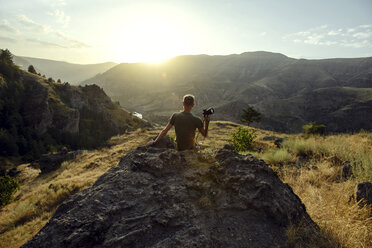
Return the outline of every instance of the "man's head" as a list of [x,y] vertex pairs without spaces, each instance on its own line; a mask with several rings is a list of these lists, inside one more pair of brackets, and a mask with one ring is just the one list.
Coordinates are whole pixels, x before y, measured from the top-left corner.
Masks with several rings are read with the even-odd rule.
[[195,103],[194,105],[195,99],[194,101],[194,96],[190,94],[188,94],[183,97],[183,101],[182,103],[185,109],[190,109],[190,111],[192,107],[194,107]]

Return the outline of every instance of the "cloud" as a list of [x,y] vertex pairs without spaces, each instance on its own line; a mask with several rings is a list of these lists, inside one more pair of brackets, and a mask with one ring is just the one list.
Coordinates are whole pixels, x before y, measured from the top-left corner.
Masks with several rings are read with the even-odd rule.
[[68,42],[69,46],[69,47],[74,48],[88,48],[91,47],[87,44],[81,41],[76,40],[71,38],[63,33],[59,31],[56,31],[55,34],[56,36],[65,41]]
[[363,32],[365,33],[361,32],[360,32],[353,34],[353,38],[354,37],[358,39],[366,39],[370,37],[372,37],[372,32]]
[[306,30],[301,31],[284,36],[283,39],[289,41],[299,44],[303,43],[303,44],[323,46],[340,45],[338,46],[357,48],[372,47],[370,40],[372,36],[372,24],[366,24],[353,27],[346,27],[334,29],[330,29],[327,25],[324,25]]
[[48,12],[48,15],[52,16],[56,18],[56,22],[61,24],[66,27],[66,25],[67,27],[70,21],[70,16],[67,16],[62,10],[58,10],[58,9],[52,12]]
[[1,30],[9,33],[18,33],[19,31],[15,28],[10,25],[8,21],[4,19],[0,25],[0,32]]
[[[31,30],[37,33],[42,33],[54,36],[54,39],[57,38],[63,41],[63,45],[51,42],[38,39],[31,38],[25,39],[26,41],[44,46],[52,47],[65,48],[89,48],[90,46],[83,42],[70,37],[66,35],[61,32],[50,27],[35,22],[26,16],[24,15],[18,15],[17,18],[18,22],[26,29]],[[53,15],[59,17],[56,19],[60,18],[62,22],[66,24],[69,20],[66,16],[62,11],[56,11]]]
[[17,19],[20,24],[27,29],[33,30],[33,31],[41,33],[48,33],[51,29],[50,27],[43,25],[37,23],[32,20],[26,16],[24,15],[17,15]]
[[29,38],[30,39],[26,39],[26,41],[31,43],[38,44],[44,46],[52,47],[57,48],[67,48],[67,47],[54,43],[43,41],[42,40]]
[[17,42],[17,40],[12,38],[6,37],[4,37],[0,36],[0,41],[9,42],[9,43],[13,43]]

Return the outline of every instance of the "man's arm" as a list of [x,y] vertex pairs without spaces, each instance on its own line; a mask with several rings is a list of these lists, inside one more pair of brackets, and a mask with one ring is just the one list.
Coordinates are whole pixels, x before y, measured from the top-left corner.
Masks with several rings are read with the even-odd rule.
[[200,128],[199,127],[199,132],[206,138],[208,134],[208,128],[210,120],[210,116],[208,115],[207,114],[204,118],[204,127]]
[[153,140],[149,141],[147,145],[152,145],[157,142],[166,135],[168,131],[172,128],[173,125],[170,123],[168,123],[168,124],[160,133],[155,140]]

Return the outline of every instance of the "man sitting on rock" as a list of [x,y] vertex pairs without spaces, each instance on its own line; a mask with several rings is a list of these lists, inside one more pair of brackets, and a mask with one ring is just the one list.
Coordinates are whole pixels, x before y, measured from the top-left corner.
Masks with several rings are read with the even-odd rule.
[[193,95],[188,94],[183,97],[183,101],[182,103],[183,107],[183,111],[172,115],[168,124],[155,139],[150,141],[147,145],[152,145],[156,143],[167,134],[167,133],[174,125],[175,128],[177,147],[178,150],[182,150],[195,149],[195,130],[198,129],[201,134],[205,137],[207,137],[209,121],[211,120],[209,115],[204,116],[205,127],[203,127],[203,123],[201,119],[195,116],[190,112],[195,105]]

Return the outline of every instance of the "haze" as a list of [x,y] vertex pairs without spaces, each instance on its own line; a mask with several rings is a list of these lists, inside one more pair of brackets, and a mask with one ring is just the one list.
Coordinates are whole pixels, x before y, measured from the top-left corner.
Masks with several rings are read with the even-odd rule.
[[102,1],[42,0],[28,1],[24,0],[10,1],[0,0],[0,48],[7,48],[13,53],[17,55],[43,58],[66,61],[74,63],[96,63],[108,61],[121,62],[158,62],[175,56],[187,54],[198,54],[221,55],[261,50],[282,53],[295,58],[306,58],[363,57],[372,56],[372,2],[368,0],[314,1],[297,1],[293,0],[277,1],[258,1],[254,0],[228,1],[217,0],[195,1],[178,0],[172,1],[130,1],[114,0]]

